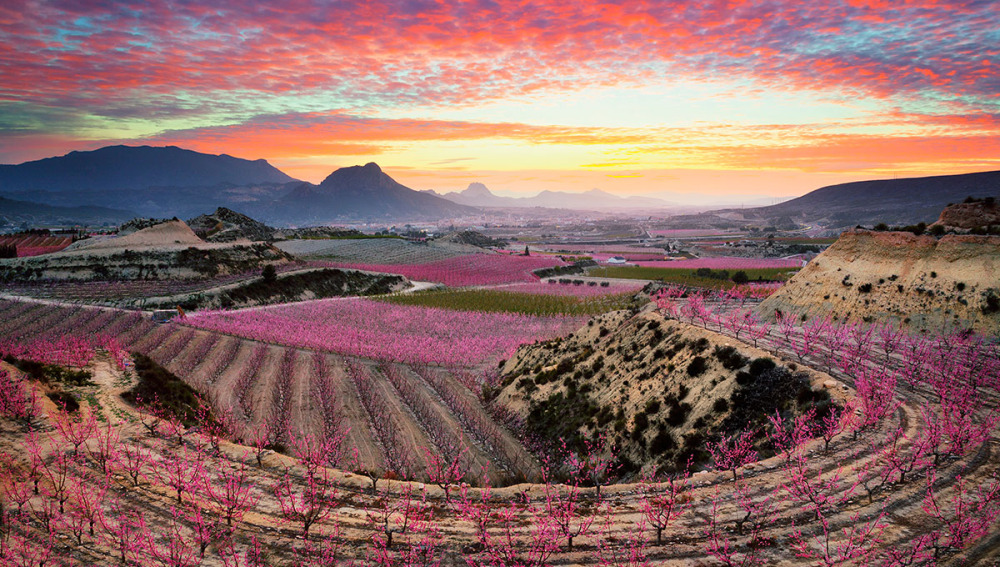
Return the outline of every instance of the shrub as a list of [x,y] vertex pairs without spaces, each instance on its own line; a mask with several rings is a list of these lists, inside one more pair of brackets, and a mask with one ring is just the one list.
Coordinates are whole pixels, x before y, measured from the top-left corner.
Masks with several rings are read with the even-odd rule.
[[740,354],[734,346],[716,346],[713,352],[713,354],[722,364],[725,369],[729,370],[733,370],[743,367],[749,360]]
[[707,367],[705,358],[700,356],[695,356],[687,367],[686,371],[689,376],[694,377],[700,376],[702,374],[706,371]]
[[54,402],[56,406],[70,413],[76,412],[79,408],[79,404],[75,396],[68,392],[57,390],[46,394],[48,398]]
[[634,427],[632,433],[632,439],[636,440],[640,438],[648,427],[649,423],[648,417],[643,413],[637,413],[634,418]]
[[985,302],[982,308],[982,312],[985,314],[990,314],[1000,312],[1000,298],[991,290],[985,294]]
[[718,413],[722,413],[728,410],[729,406],[729,402],[723,398],[719,398],[715,400],[713,406],[713,410]]
[[752,360],[749,370],[750,375],[757,379],[763,372],[776,368],[776,364],[772,359],[763,357]]
[[672,426],[678,427],[684,424],[691,409],[690,404],[684,403],[680,403],[672,406],[669,413],[668,412],[667,423]]
[[152,408],[173,415],[187,427],[198,424],[198,411],[201,406],[206,405],[199,394],[187,384],[143,354],[134,354],[135,369],[140,382],[130,390],[122,394],[122,398],[134,404]]
[[656,455],[661,454],[676,447],[676,443],[673,437],[666,429],[661,427],[658,431],[656,435],[652,440],[649,446],[650,453]]
[[277,276],[276,269],[273,264],[268,264],[263,268],[262,273],[262,278],[265,283],[273,283],[277,280]]
[[749,278],[745,271],[739,270],[734,273],[732,277],[732,281],[737,284],[744,284],[748,282]]
[[863,284],[858,287],[858,291],[861,293],[870,293],[872,289],[872,284],[870,283],[866,283],[864,284]]

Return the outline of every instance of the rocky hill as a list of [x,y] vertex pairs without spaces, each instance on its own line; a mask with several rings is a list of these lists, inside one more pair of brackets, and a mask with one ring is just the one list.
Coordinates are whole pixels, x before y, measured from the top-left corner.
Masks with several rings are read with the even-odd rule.
[[696,465],[706,459],[705,443],[717,433],[739,431],[749,423],[759,424],[776,410],[793,416],[814,405],[827,406],[829,397],[823,386],[830,377],[777,359],[768,353],[719,334],[649,312],[635,314],[624,310],[597,317],[568,337],[523,347],[502,367],[503,381],[495,400],[512,411],[524,424],[527,434],[543,443],[558,443],[561,437],[572,447],[605,431],[616,448],[626,473],[655,465],[662,469],[683,468],[691,457]]
[[212,213],[200,215],[187,221],[188,226],[200,237],[209,242],[231,242],[239,240],[260,241],[274,241],[277,237],[277,230],[247,216],[224,207],[220,207]]
[[810,317],[831,317],[850,320],[897,322],[918,329],[959,329],[972,328],[980,332],[995,334],[1000,330],[1000,236],[946,235],[940,238],[928,235],[917,236],[908,232],[879,232],[856,230],[844,233],[839,240],[814,259],[782,288],[758,306],[760,314],[772,318],[777,311]]

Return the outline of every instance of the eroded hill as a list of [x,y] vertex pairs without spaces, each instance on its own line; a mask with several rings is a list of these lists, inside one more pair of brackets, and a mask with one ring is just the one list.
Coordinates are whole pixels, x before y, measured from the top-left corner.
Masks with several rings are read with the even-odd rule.
[[725,336],[647,311],[637,314],[622,310],[599,317],[565,338],[523,347],[502,367],[504,378],[496,399],[524,422],[527,433],[542,442],[558,443],[563,438],[571,447],[606,431],[611,445],[616,446],[624,474],[655,465],[662,470],[686,467],[689,459],[695,464],[706,461],[705,443],[716,434],[737,432],[748,425],[759,425],[777,410],[787,416],[796,415],[813,406],[827,407],[830,395],[822,388],[830,376],[775,358],[771,354]]
[[948,235],[938,238],[928,235],[916,236],[907,232],[878,232],[856,230],[844,233],[837,242],[812,261],[777,292],[762,303],[758,309],[761,316],[774,317],[776,312],[811,317],[829,317],[839,320],[885,321],[901,323],[916,329],[950,328],[957,329],[971,328],[979,332],[994,334],[1000,329],[1000,237],[963,235]]

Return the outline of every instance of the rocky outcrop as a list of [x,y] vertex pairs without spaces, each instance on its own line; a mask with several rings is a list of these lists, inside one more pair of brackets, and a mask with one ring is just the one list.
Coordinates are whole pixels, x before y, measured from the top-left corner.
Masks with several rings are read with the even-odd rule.
[[814,317],[830,317],[841,320],[880,321],[897,322],[919,330],[947,330],[970,329],[995,335],[1000,327],[1000,236],[947,235],[939,239],[928,235],[916,236],[908,232],[877,232],[857,230],[843,233],[839,240],[807,265],[782,288],[758,307],[760,315],[773,318],[777,312]]
[[947,230],[967,231],[979,228],[988,228],[992,226],[1000,227],[1000,207],[994,199],[988,199],[949,205],[942,212],[939,219],[930,226],[942,226]]
[[201,215],[189,220],[188,224],[195,233],[209,242],[234,242],[239,240],[260,241],[272,241],[276,239],[276,229],[268,226],[245,215],[224,207],[219,207],[214,213],[207,215]]

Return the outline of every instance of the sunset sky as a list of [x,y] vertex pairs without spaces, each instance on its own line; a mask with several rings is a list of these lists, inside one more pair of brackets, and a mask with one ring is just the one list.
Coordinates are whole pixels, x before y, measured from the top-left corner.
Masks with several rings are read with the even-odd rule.
[[599,188],[621,194],[797,195],[827,184],[864,179],[1000,170],[1000,29],[996,2],[825,1],[821,2],[716,2],[520,0],[338,2],[206,0],[170,2],[71,0],[44,2],[8,0],[0,4],[0,163],[14,163],[114,144],[170,145],[252,159],[264,158],[293,177],[317,182],[338,167],[375,161],[398,180],[415,189],[458,190],[476,180],[503,194]]

